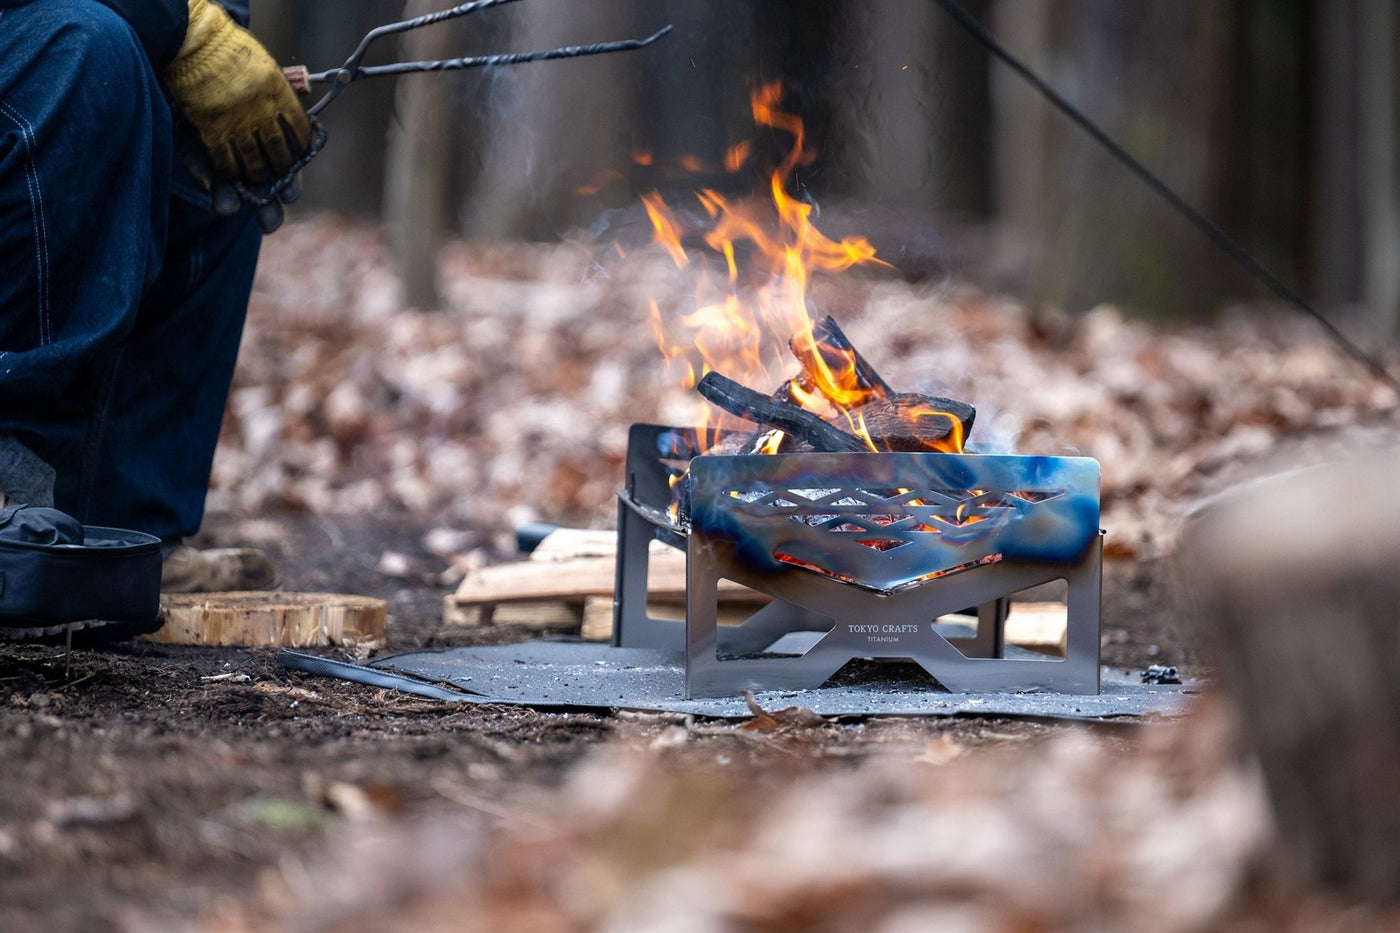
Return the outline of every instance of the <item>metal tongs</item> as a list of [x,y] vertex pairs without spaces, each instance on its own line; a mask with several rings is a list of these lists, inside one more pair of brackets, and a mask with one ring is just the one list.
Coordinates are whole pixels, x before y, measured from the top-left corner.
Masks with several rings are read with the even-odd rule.
[[308,94],[315,84],[330,84],[329,90],[305,111],[312,120],[313,136],[308,149],[289,171],[268,187],[252,190],[241,184],[236,185],[240,198],[257,206],[267,205],[292,183],[298,174],[319,152],[326,142],[327,133],[315,118],[351,84],[364,79],[422,72],[449,71],[598,55],[644,48],[671,32],[673,27],[668,25],[647,37],[521,53],[512,53],[364,66],[362,61],[374,43],[387,36],[400,34],[520,0],[474,0],[444,10],[377,27],[366,34],[349,58],[338,68],[312,73],[304,66],[285,67],[282,71],[298,94]]

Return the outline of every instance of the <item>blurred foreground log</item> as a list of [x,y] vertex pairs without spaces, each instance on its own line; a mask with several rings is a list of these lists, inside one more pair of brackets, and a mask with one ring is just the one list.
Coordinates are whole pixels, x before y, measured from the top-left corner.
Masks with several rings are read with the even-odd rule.
[[1199,588],[1203,625],[1219,650],[1219,680],[1238,703],[1249,743],[1262,765],[1282,842],[1281,867],[1291,878],[1383,902],[1400,898],[1400,664],[1400,488],[1400,452],[1351,463],[1294,472],[1244,487],[1196,519],[1183,548],[1192,580]]

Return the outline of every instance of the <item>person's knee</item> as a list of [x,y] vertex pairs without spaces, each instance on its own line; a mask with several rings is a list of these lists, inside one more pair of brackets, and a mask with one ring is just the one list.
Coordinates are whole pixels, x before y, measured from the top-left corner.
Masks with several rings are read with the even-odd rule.
[[109,96],[114,100],[131,99],[133,88],[142,88],[150,79],[151,67],[139,40],[129,24],[118,14],[101,3],[69,0],[34,0],[7,15],[7,27],[27,30],[38,41],[39,57],[45,61],[48,80],[54,90],[78,90],[88,94]]
[[156,76],[136,34],[119,15],[97,0],[35,0],[4,10],[0,28],[0,99],[5,105],[0,131],[8,130],[44,173],[45,166],[73,181],[72,167],[86,165],[95,185],[111,172],[142,170],[141,159],[132,154],[158,147],[169,149],[170,116]]

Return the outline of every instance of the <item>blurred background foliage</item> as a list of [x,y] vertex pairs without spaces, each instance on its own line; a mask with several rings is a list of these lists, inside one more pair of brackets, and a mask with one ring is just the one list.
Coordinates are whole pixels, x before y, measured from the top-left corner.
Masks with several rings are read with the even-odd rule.
[[[372,61],[530,50],[645,35],[670,22],[676,31],[649,49],[617,56],[367,82],[348,91],[326,114],[332,142],[308,171],[305,205],[383,219],[395,228],[410,304],[434,304],[433,258],[443,235],[548,240],[579,234],[636,247],[649,233],[637,195],[658,188],[674,202],[702,185],[738,194],[754,188],[755,175],[721,170],[725,149],[744,138],[772,157],[790,142],[779,133],[754,131],[747,106],[751,82],[784,81],[788,107],[805,118],[815,159],[799,176],[830,234],[862,233],[910,278],[954,275],[1073,311],[1110,301],[1147,314],[1200,317],[1263,292],[1212,246],[1001,64],[995,62],[930,0],[526,0],[384,43]],[[1369,330],[1400,331],[1400,67],[1400,19],[1388,0],[962,0],[999,39],[1156,173],[1280,274],[1332,313],[1360,311]],[[446,0],[253,0],[254,28],[281,61],[325,69],[341,63],[369,27],[451,4]]]

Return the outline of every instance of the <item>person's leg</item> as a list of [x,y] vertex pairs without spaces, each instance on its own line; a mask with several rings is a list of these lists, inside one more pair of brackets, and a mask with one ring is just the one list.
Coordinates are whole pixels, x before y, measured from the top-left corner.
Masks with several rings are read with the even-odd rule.
[[32,451],[56,471],[56,504],[84,518],[73,497],[89,452],[89,430],[119,351],[135,325],[142,297],[156,278],[164,253],[172,144],[170,114],[143,50],[125,22],[101,5],[70,0],[36,0],[0,11],[0,271],[0,432]]
[[237,354],[261,238],[251,210],[226,218],[214,218],[208,198],[178,166],[172,188],[169,244],[161,272],[139,308],[136,325],[110,371],[110,379],[91,432],[90,460],[84,467],[81,500],[85,517],[93,523],[143,530],[161,537],[167,546],[161,588],[167,592],[264,589],[277,583],[276,569],[265,553],[241,547],[199,551],[179,542],[199,529],[215,450]]
[[86,522],[145,531],[173,543],[199,528],[212,460],[236,356],[261,237],[251,211],[217,219],[206,195],[172,158],[171,120],[158,84],[127,25],[99,5],[68,0],[39,0],[0,14],[0,131],[8,120],[16,129],[0,138],[0,261],[19,272],[0,281],[0,434],[9,432],[55,468],[54,504]]
[[212,462],[237,355],[261,237],[251,210],[224,219],[213,216],[207,195],[177,166],[170,204],[170,236],[162,270],[140,305],[133,330],[109,370],[107,385],[95,413],[79,489],[59,483],[58,500],[73,504],[89,522],[146,531],[171,542],[194,534],[200,526]]

